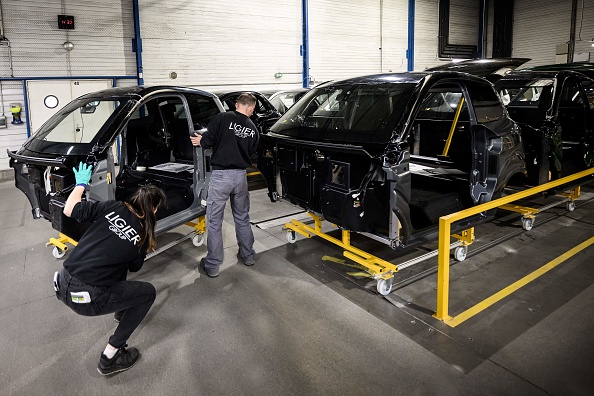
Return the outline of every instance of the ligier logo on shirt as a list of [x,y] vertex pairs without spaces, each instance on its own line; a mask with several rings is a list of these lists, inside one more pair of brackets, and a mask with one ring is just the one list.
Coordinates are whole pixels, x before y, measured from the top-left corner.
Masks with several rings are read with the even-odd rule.
[[105,217],[111,225],[108,228],[122,239],[126,239],[134,243],[134,246],[141,239],[137,232],[132,226],[128,225],[124,219],[117,215],[113,211],[105,216]]
[[252,137],[255,135],[255,131],[252,129],[233,122],[231,122],[229,126],[229,129],[233,130],[235,135],[236,136],[240,138],[247,138]]

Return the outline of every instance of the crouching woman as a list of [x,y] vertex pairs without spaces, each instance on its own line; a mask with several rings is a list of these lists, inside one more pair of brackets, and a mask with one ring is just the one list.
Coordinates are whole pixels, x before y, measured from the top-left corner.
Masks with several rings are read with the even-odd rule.
[[147,252],[155,248],[156,211],[167,203],[163,190],[151,185],[141,186],[127,202],[113,201],[96,202],[82,201],[82,196],[91,177],[92,167],[80,162],[79,169],[73,168],[76,178],[76,186],[65,203],[64,214],[75,219],[79,222],[92,222],[91,226],[80,239],[77,246],[65,261],[62,269],[55,274],[54,286],[58,298],[76,313],[86,316],[95,316],[114,313],[114,320],[119,323],[100,357],[98,370],[103,376],[126,370],[133,366],[140,356],[138,349],[133,347],[127,348],[127,340],[146,316],[156,297],[156,291],[153,285],[147,282],[126,280],[128,271],[135,272],[141,270]]

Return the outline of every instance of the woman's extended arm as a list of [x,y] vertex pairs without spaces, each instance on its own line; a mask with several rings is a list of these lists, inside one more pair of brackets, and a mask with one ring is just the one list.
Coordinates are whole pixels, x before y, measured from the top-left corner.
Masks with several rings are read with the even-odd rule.
[[63,212],[67,217],[71,217],[72,211],[75,205],[80,202],[83,194],[85,190],[85,186],[80,186],[78,184],[70,194],[65,204]]
[[72,211],[74,207],[77,203],[81,202],[82,196],[85,190],[86,186],[89,182],[91,178],[92,170],[92,166],[81,162],[78,169],[72,168],[75,175],[76,182],[76,186],[69,196],[65,204],[63,212],[67,217],[71,217]]

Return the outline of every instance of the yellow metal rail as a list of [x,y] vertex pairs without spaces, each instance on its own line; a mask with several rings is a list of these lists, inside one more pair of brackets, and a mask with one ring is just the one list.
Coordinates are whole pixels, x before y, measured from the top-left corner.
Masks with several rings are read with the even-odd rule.
[[[573,182],[586,177],[594,175],[594,167],[581,172],[535,187],[504,197],[455,213],[441,217],[439,223],[438,251],[437,304],[436,311],[434,317],[452,326],[456,325],[460,323],[461,318],[456,319],[449,316],[448,308],[449,300],[449,269],[450,259],[449,249],[451,236],[451,227],[452,223],[488,210],[497,208],[518,200],[535,195],[559,186]],[[563,194],[570,199],[570,204],[579,194],[579,188],[573,190],[568,194]],[[479,311],[470,309],[465,315],[463,319],[465,320]],[[535,212],[531,211],[523,212],[519,206],[517,211],[526,215],[533,216]],[[492,299],[491,304],[500,300],[498,299]],[[487,306],[483,304],[482,306],[483,310]]]

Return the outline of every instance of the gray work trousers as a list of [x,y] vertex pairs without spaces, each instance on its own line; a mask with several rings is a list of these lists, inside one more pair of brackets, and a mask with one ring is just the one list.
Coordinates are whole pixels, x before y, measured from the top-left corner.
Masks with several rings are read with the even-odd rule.
[[235,231],[240,255],[244,261],[252,259],[255,254],[253,249],[254,239],[249,216],[250,205],[246,171],[237,169],[229,170],[212,170],[208,191],[206,217],[207,223],[207,255],[204,260],[205,268],[217,269],[222,263],[224,256],[222,229],[225,208],[227,200],[230,200],[235,226]]

